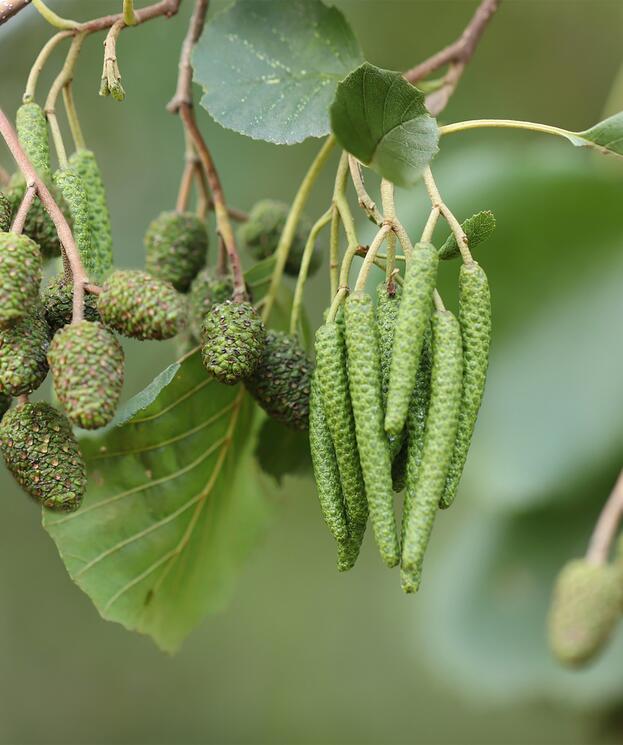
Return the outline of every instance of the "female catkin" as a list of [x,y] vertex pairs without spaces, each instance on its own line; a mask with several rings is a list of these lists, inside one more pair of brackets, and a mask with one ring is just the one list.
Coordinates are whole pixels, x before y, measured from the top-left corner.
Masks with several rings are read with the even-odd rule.
[[101,274],[100,270],[99,257],[94,248],[88,197],[81,178],[72,167],[56,171],[54,175],[54,181],[60,190],[64,199],[68,205],[72,220],[74,236],[84,268],[94,278],[98,278]]
[[309,410],[309,435],[311,455],[317,491],[322,514],[331,533],[338,542],[345,542],[348,537],[348,529],[345,513],[338,466],[331,436],[320,396],[319,386],[314,373],[312,377]]
[[93,251],[97,258],[99,272],[103,275],[113,267],[112,239],[112,230],[105,188],[99,167],[93,152],[85,149],[81,149],[72,154],[69,160],[70,164],[81,179],[87,198]]
[[320,394],[335,452],[349,528],[356,532],[355,526],[365,526],[368,514],[368,507],[357,445],[354,416],[349,391],[344,333],[337,322],[333,321],[325,324],[317,330],[315,339],[316,371]]
[[[395,283],[391,290],[383,280],[376,288],[377,298],[376,315],[382,383],[383,404],[386,408],[390,373],[394,335],[402,292],[401,287]],[[404,443],[404,439],[401,432],[399,435],[389,435],[390,452],[392,460],[397,457]]]
[[408,511],[402,557],[402,568],[412,573],[413,591],[419,587],[424,554],[429,541],[434,519],[444,487],[456,436],[461,398],[463,369],[461,336],[458,321],[450,311],[435,311],[432,318],[432,360],[430,398],[420,462],[414,479],[407,478],[407,498],[410,504]]
[[393,507],[393,495],[390,450],[383,424],[384,416],[381,367],[373,302],[368,294],[356,293],[347,298],[345,305],[345,330],[348,358],[348,377],[356,430],[356,436],[369,510],[375,537],[383,561],[390,567],[397,565],[400,559],[400,550]]
[[425,333],[432,310],[432,296],[435,285],[439,258],[435,247],[428,243],[419,243],[415,247],[411,258],[407,264],[402,295],[398,313],[393,344],[385,420],[385,430],[391,435],[399,435],[403,429],[406,419],[411,396],[415,383]]
[[484,391],[489,358],[491,334],[491,303],[489,286],[485,271],[475,261],[461,266],[459,278],[459,321],[462,335],[463,353],[463,380],[462,397],[456,441],[440,506],[447,509],[454,500],[466,460]]
[[46,116],[41,107],[36,102],[28,102],[19,107],[16,116],[16,124],[19,141],[29,159],[41,177],[47,179],[50,174],[50,152]]

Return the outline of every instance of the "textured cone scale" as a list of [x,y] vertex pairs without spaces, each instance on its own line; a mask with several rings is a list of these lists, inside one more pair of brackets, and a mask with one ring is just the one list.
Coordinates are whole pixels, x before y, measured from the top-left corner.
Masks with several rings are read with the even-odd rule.
[[232,385],[252,375],[260,362],[266,341],[266,331],[262,321],[251,304],[246,302],[240,303],[228,301],[214,305],[204,321],[201,333],[202,355],[204,367],[222,383]]
[[42,262],[40,250],[36,243],[26,236],[8,232],[0,233],[0,326],[10,325],[31,311],[38,301],[39,287],[42,275]]
[[208,246],[208,235],[204,222],[198,217],[191,213],[163,212],[150,224],[145,236],[146,260],[146,270],[159,279],[171,282],[178,291],[185,292],[189,290],[192,281],[206,262]]
[[80,507],[86,488],[86,468],[77,443],[67,418],[47,403],[26,403],[8,411],[0,423],[0,449],[9,470],[22,488],[44,506],[55,511],[72,511]]
[[48,357],[56,394],[67,416],[74,425],[87,429],[96,429],[106,425],[114,416],[119,400],[124,378],[124,354],[120,344],[113,334],[98,322],[81,321],[64,327],[55,336],[50,345]]
[[[73,311],[73,285],[62,274],[54,277],[42,292],[41,299],[46,319],[52,335],[61,328],[71,322]],[[97,296],[85,292],[84,301],[84,318],[89,321],[99,321],[99,315],[97,308]]]
[[311,381],[313,366],[296,338],[279,331],[269,330],[266,337],[266,344],[260,363],[251,377],[245,381],[248,389],[263,409],[274,419],[299,430],[306,430],[309,426],[309,404]]
[[549,617],[549,640],[552,651],[559,661],[570,666],[577,666],[587,662],[601,651],[607,642],[618,620],[623,596],[620,570],[617,566],[592,564],[584,560],[573,560],[565,566],[558,577],[554,591]]
[[4,232],[8,232],[10,228],[12,216],[12,205],[8,198],[2,193],[0,193],[0,231]]
[[[253,257],[257,260],[264,259],[273,254],[276,249],[290,209],[288,205],[274,200],[267,199],[256,203],[249,214],[249,219],[239,227],[237,235],[239,243],[247,248]],[[309,220],[303,216],[299,223],[292,242],[284,271],[291,276],[297,276],[300,266],[308,234],[311,228]],[[319,268],[322,258],[321,250],[315,247],[309,267],[310,276]]]
[[0,394],[13,397],[31,392],[38,388],[46,377],[48,369],[47,354],[49,339],[49,332],[41,308],[34,313],[21,319],[9,328],[0,329]]
[[189,302],[189,322],[192,333],[198,338],[200,334],[202,322],[212,306],[223,302],[231,297],[233,290],[233,281],[230,275],[219,276],[212,267],[207,267],[201,271],[193,281],[188,298]]
[[106,281],[98,298],[98,310],[103,323],[110,328],[125,336],[142,340],[172,338],[180,331],[185,321],[185,302],[170,283],[158,280],[142,270],[115,271]]

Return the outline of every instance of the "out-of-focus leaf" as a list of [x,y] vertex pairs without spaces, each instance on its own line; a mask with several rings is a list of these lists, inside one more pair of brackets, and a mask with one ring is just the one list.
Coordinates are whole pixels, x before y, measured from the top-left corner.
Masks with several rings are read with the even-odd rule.
[[268,475],[273,477],[280,486],[285,475],[303,475],[311,473],[312,468],[308,433],[295,431],[272,419],[266,418],[259,431],[255,451],[255,455],[262,470]]
[[410,186],[420,178],[422,172],[438,151],[437,145],[439,136],[436,121],[426,110],[423,93],[406,81],[400,73],[384,70],[365,62],[340,83],[331,110],[331,125],[337,139],[344,148],[387,179],[399,185]]
[[619,155],[623,155],[623,112],[620,112],[610,117],[605,120],[582,132],[574,133],[570,139],[576,145],[597,147],[607,154],[612,153]]
[[340,11],[317,0],[240,0],[207,23],[193,54],[194,78],[205,90],[201,104],[223,126],[253,138],[280,144],[292,144],[310,137],[319,137],[329,132],[328,110],[339,81],[362,62],[361,50],[353,33]]
[[[496,224],[495,218],[493,214],[489,209],[475,214],[460,224],[468,240],[470,250],[486,240],[492,235],[495,230]],[[456,239],[452,233],[451,233],[439,250],[440,258],[444,260],[454,259],[460,256],[460,251]]]

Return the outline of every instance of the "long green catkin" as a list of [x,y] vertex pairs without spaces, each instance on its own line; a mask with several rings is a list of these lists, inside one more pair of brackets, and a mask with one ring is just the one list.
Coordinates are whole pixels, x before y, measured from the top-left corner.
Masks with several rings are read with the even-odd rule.
[[338,323],[334,321],[325,324],[318,329],[315,336],[316,372],[321,398],[334,447],[340,475],[340,479],[349,529],[354,536],[363,535],[368,515],[368,508],[356,439],[355,424],[349,390],[347,370],[346,350],[344,334]]
[[411,258],[407,264],[402,294],[394,336],[385,421],[385,430],[391,435],[398,435],[403,429],[406,419],[411,396],[415,383],[425,333],[432,311],[432,297],[436,279],[439,259],[437,250],[430,243],[419,243],[415,247]]
[[[404,546],[407,525],[415,496],[415,486],[417,482],[422,456],[426,423],[430,399],[431,387],[431,346],[430,333],[426,333],[414,390],[411,398],[407,420],[407,451],[405,461],[405,486],[410,486],[404,494],[402,521],[402,534],[401,539]],[[416,591],[417,585],[415,573],[401,567],[401,582],[403,590],[408,593]]]
[[420,463],[414,481],[408,478],[407,497],[409,505],[402,556],[402,566],[405,571],[411,573],[412,591],[417,590],[420,584],[423,559],[430,537],[434,520],[444,488],[456,436],[461,399],[463,366],[461,335],[458,321],[450,311],[434,311],[432,318],[432,350],[431,391]]
[[[402,291],[401,287],[395,283],[392,292],[389,292],[387,284],[383,281],[377,285],[376,291],[377,297],[376,315],[382,382],[383,406],[386,408],[394,337]],[[398,435],[388,435],[392,460],[397,457],[404,443],[403,432]]]
[[19,107],[16,116],[16,126],[19,141],[26,154],[40,176],[45,179],[49,177],[51,172],[50,159],[50,152],[46,117],[42,108],[36,102],[28,102]]
[[309,436],[311,455],[316,485],[322,514],[331,533],[338,543],[345,543],[348,538],[348,529],[345,513],[338,466],[331,436],[320,396],[319,386],[315,373],[312,377],[309,407]]
[[459,278],[459,321],[461,329],[463,349],[463,380],[462,397],[456,441],[440,506],[445,509],[453,503],[466,460],[484,391],[489,358],[491,335],[491,301],[489,285],[485,272],[476,261],[461,266]]
[[96,255],[100,273],[105,274],[113,267],[112,238],[112,230],[105,188],[99,167],[93,152],[85,149],[80,149],[71,155],[69,160],[70,164],[81,179],[87,197],[93,247],[93,251]]
[[81,178],[72,167],[55,171],[54,180],[69,208],[73,224],[73,233],[83,266],[92,279],[99,279],[101,275],[98,255],[94,249],[88,198]]
[[383,427],[384,413],[382,390],[382,378],[374,306],[371,297],[364,293],[355,293],[347,298],[345,305],[345,329],[348,358],[348,379],[355,421],[357,442],[371,520],[376,541],[383,561],[391,568],[400,562],[400,549],[393,506],[392,470],[389,443]]

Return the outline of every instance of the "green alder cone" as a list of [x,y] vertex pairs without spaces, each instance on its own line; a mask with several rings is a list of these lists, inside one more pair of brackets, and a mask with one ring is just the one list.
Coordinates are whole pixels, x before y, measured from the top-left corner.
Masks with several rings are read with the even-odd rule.
[[[407,438],[405,454],[404,486],[412,485],[407,490],[404,497],[402,521],[402,543],[404,544],[409,515],[416,495],[417,481],[423,452],[426,424],[431,392],[431,372],[432,358],[430,333],[427,332],[424,343],[414,390],[410,402],[407,423]],[[417,591],[417,574],[401,567],[401,579],[402,589],[408,593]]]
[[[28,236],[38,244],[45,260],[61,256],[61,246],[54,223],[42,204],[38,197],[36,197],[27,215],[24,227],[23,234]],[[17,212],[26,191],[26,184],[21,174],[15,174],[11,180],[6,196],[11,205],[13,219]],[[50,178],[45,182],[55,200],[62,210],[71,226],[71,218],[68,207],[59,190]]]
[[489,286],[485,271],[476,263],[461,265],[459,280],[459,320],[462,336],[464,365],[462,399],[456,441],[443,496],[440,505],[443,509],[449,507],[454,500],[467,457],[484,391],[489,358],[491,335],[491,302]]
[[31,311],[38,304],[39,288],[42,276],[42,258],[38,245],[27,236],[10,232],[1,232],[0,237],[0,326],[7,326],[12,324]]
[[[258,261],[268,257],[274,253],[278,245],[290,209],[289,205],[274,200],[266,199],[260,201],[254,205],[249,214],[249,219],[238,228],[237,235],[239,244],[247,248],[251,255]],[[293,239],[285,267],[285,271],[288,275],[297,276],[299,271],[308,235],[311,229],[311,223],[304,215],[300,220]],[[321,265],[322,259],[322,253],[317,245],[313,252],[308,271],[309,276],[313,275]]]
[[70,165],[79,177],[84,188],[87,198],[93,252],[97,259],[98,272],[102,276],[112,269],[113,264],[112,239],[112,229],[105,187],[94,153],[89,150],[81,149],[72,154],[69,160]]
[[[391,365],[393,343],[402,291],[399,285],[394,285],[393,292],[388,292],[387,284],[383,281],[376,286],[377,301],[376,314],[382,381],[383,404],[386,408]],[[392,459],[396,458],[404,443],[402,432],[397,435],[388,435],[390,446],[390,452]]]
[[436,249],[430,243],[418,243],[414,248],[412,257],[407,264],[402,294],[395,331],[390,372],[385,421],[385,428],[389,435],[398,435],[403,429],[407,415],[411,394],[415,383],[424,337],[432,311],[432,298],[436,280],[439,259]]
[[[73,283],[66,278],[64,274],[60,274],[53,277],[41,293],[41,301],[51,335],[55,334],[59,329],[71,323],[73,312]],[[97,307],[97,295],[85,293],[84,298],[84,318],[88,321],[96,321],[100,319]]]
[[124,380],[124,352],[117,338],[100,323],[83,321],[65,326],[55,335],[49,347],[48,358],[56,395],[68,418],[72,423],[85,429],[96,429],[104,426],[112,420],[118,405]]
[[349,387],[356,428],[356,436],[371,521],[376,541],[383,561],[390,567],[396,566],[400,559],[400,548],[393,505],[392,468],[389,445],[383,426],[384,416],[381,367],[373,302],[369,294],[355,293],[347,298],[345,305],[345,330],[348,358],[348,371]]
[[67,418],[47,403],[26,403],[9,410],[4,416],[0,425],[0,448],[8,469],[22,488],[46,508],[56,511],[74,511],[80,506],[86,490],[86,468],[77,442]]
[[318,329],[315,337],[316,371],[321,399],[332,440],[339,469],[341,485],[351,539],[348,549],[341,562],[345,567],[354,565],[363,537],[368,515],[368,507],[357,444],[354,418],[349,389],[345,340],[343,331],[337,322],[328,322]]
[[48,371],[47,353],[49,342],[49,330],[41,309],[37,308],[34,312],[16,322],[13,326],[0,330],[0,394],[12,397],[33,392],[43,383]]
[[163,212],[149,224],[144,240],[146,252],[146,270],[155,277],[171,282],[178,291],[187,292],[193,280],[206,262],[208,247],[208,235],[205,224],[199,217],[191,213]]
[[185,303],[183,297],[177,293],[170,283],[159,280],[140,270],[123,270],[112,273],[107,279],[98,298],[97,307],[102,322],[111,329],[125,336],[141,340],[161,340],[174,337],[183,327],[185,322]]
[[213,267],[205,267],[193,280],[188,297],[189,315],[189,323],[192,333],[198,338],[200,334],[202,323],[212,306],[224,302],[230,298],[233,292],[233,280],[230,275],[219,275]]
[[73,224],[73,233],[83,266],[91,279],[98,280],[103,276],[104,271],[93,240],[89,201],[88,197],[81,178],[72,167],[55,171],[54,180],[69,208]]
[[441,496],[443,492],[456,436],[461,398],[463,369],[461,335],[458,321],[450,311],[435,311],[432,318],[432,364],[430,397],[419,469],[414,483],[408,471],[407,484],[407,499],[409,503],[402,557],[402,568],[411,574],[414,592],[420,586],[423,561]]
[[42,108],[36,102],[28,102],[19,107],[16,116],[16,127],[19,141],[26,154],[40,176],[47,179],[50,174],[50,152],[46,117]]
[[309,418],[310,448],[317,492],[323,517],[331,533],[338,543],[345,543],[349,535],[337,461],[330,432],[321,399],[318,382],[315,373],[312,377],[311,388]]
[[309,429],[309,417],[311,378],[313,370],[312,364],[296,338],[280,331],[269,330],[266,335],[266,342],[260,362],[252,375],[245,380],[245,385],[254,398],[270,417],[294,429],[303,431]]
[[618,621],[623,595],[620,570],[617,566],[592,564],[582,558],[568,562],[558,576],[554,590],[548,621],[549,643],[554,656],[563,664],[569,666],[579,666],[591,660],[605,647]]
[[9,232],[12,219],[12,204],[6,195],[0,192],[0,232]]
[[213,306],[204,321],[201,332],[202,357],[204,366],[219,382],[229,385],[233,385],[253,375],[261,361],[266,343],[266,330],[260,317],[252,305],[247,302],[238,303],[229,300]]

